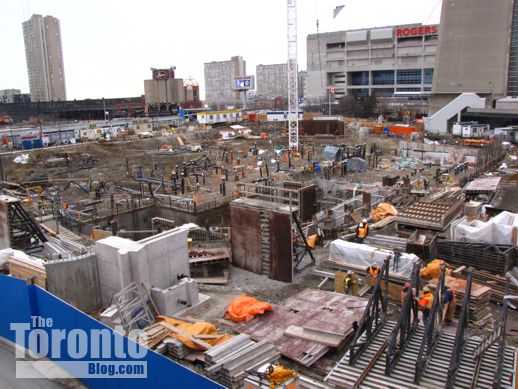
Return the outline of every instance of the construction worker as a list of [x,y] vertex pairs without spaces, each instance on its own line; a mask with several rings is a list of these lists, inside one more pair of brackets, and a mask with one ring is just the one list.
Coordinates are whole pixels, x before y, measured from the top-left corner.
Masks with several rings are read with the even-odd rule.
[[351,295],[354,296],[358,296],[359,294],[359,279],[358,275],[354,272],[350,271],[351,281]]
[[451,324],[454,318],[455,311],[456,307],[456,291],[452,288],[450,286],[446,286],[443,298],[443,304],[448,304],[445,317],[445,324]]
[[344,294],[347,295],[351,295],[352,293],[352,271],[348,271],[344,279]]
[[433,305],[434,297],[430,290],[428,286],[424,286],[422,290],[422,294],[419,296],[418,300],[418,304],[420,308],[423,312],[423,322],[425,326],[427,322]]
[[361,244],[367,236],[368,234],[368,228],[367,219],[364,218],[358,225],[356,229],[356,235],[355,242]]
[[366,269],[367,275],[373,278],[377,278],[379,272],[379,268],[377,264],[374,262]]

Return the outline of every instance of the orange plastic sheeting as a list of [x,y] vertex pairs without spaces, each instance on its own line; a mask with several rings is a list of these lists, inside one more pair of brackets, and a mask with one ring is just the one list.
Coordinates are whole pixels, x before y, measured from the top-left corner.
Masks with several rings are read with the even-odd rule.
[[309,247],[313,249],[316,247],[317,242],[318,238],[317,234],[312,234],[314,235],[309,235],[307,238],[307,242]]
[[226,312],[225,316],[229,319],[235,322],[239,322],[248,321],[254,318],[255,316],[264,314],[265,311],[273,311],[273,308],[268,304],[257,300],[253,298],[246,295],[242,295],[234,299],[229,305]]
[[[200,339],[213,346],[223,343],[232,338],[231,336],[226,334],[222,335],[218,335],[216,327],[208,322],[199,322],[191,323],[178,320],[165,316],[158,316],[158,321],[163,321],[182,330],[190,335],[207,335],[218,336],[217,338],[213,339]],[[188,338],[182,335],[169,331],[168,332],[170,337],[175,338],[182,342],[186,346],[191,349],[198,350],[205,350],[205,348],[193,342]]]
[[446,262],[443,260],[437,259],[435,259],[432,261],[426,266],[420,270],[420,276],[425,279],[429,279],[438,278],[440,274],[442,264]]
[[371,209],[371,216],[374,221],[380,221],[384,219],[389,216],[397,216],[397,212],[396,210],[391,204],[387,203],[380,203],[376,209]]

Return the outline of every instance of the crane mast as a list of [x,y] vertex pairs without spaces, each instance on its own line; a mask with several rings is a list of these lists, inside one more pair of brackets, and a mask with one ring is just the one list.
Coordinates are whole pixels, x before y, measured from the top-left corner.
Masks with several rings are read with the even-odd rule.
[[297,53],[297,11],[296,0],[287,0],[287,16],[288,32],[287,36],[288,40],[288,60],[287,65],[288,87],[288,144],[290,150],[298,150],[299,146],[299,134],[298,111],[298,76]]

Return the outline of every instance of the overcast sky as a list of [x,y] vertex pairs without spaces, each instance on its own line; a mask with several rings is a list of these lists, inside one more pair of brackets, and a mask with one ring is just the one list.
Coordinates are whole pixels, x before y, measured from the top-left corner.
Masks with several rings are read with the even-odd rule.
[[[143,80],[151,77],[150,68],[176,66],[177,78],[194,78],[200,83],[203,97],[204,76],[203,67],[204,62],[228,60],[235,55],[242,55],[247,63],[247,74],[255,74],[255,65],[283,63],[287,60],[286,0],[103,0],[0,0],[0,89],[14,88],[29,92],[22,27],[22,22],[33,14],[50,15],[60,18],[67,93],[67,99],[138,96],[144,93]],[[414,23],[433,24],[440,21],[441,0],[298,0],[298,47],[299,69],[306,70],[306,36],[316,32],[316,20],[320,19],[320,32]],[[345,7],[334,20],[333,9],[343,3]]]

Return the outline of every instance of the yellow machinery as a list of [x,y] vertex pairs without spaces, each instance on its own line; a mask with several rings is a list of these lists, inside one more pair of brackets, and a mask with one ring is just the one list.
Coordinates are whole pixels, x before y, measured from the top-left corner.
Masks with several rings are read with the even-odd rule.
[[32,205],[33,201],[33,198],[36,192],[36,196],[41,200],[45,192],[44,188],[38,185],[35,186],[31,186],[26,188],[26,195],[25,204],[28,205]]
[[262,366],[256,371],[250,372],[249,376],[245,378],[245,389],[298,389],[298,376],[294,370],[288,369],[281,365],[266,364]]

